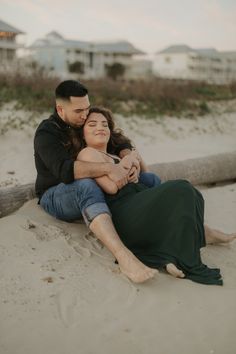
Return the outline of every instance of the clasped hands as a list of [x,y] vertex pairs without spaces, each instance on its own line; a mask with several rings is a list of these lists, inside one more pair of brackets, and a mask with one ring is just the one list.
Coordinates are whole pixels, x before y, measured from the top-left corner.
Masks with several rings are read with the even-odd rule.
[[139,178],[141,158],[139,154],[136,150],[133,150],[123,157],[122,158],[118,164],[111,164],[111,170],[108,176],[117,186],[119,190],[120,189],[126,185],[128,183],[137,183]]
[[128,173],[127,178],[127,183],[137,183],[139,179],[140,170],[140,166],[141,158],[139,154],[136,150],[132,150],[130,153],[123,157],[121,161],[120,160],[120,165],[127,170]]

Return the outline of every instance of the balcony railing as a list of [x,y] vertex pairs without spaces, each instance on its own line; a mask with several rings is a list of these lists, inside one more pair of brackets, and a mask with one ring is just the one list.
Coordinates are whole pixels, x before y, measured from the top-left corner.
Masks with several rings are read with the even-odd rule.
[[24,46],[23,44],[15,43],[17,42],[8,41],[4,39],[1,39],[0,42],[0,48],[7,49],[14,49],[23,48]]

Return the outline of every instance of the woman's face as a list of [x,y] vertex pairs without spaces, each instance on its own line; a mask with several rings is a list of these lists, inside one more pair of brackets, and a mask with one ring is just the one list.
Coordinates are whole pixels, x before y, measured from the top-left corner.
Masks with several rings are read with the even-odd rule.
[[109,130],[107,119],[100,113],[96,113],[94,112],[89,115],[85,123],[83,128],[84,138],[87,146],[90,147],[99,148],[106,147],[108,142],[110,138],[110,128]]

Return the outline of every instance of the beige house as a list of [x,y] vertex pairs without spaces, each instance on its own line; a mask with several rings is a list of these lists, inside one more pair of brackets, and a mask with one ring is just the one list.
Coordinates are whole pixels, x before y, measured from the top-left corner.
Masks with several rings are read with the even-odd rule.
[[8,24],[1,20],[0,21],[0,54],[1,70],[6,70],[6,69],[14,67],[17,58],[16,51],[23,46],[17,43],[16,39],[19,34],[23,34],[23,32]]
[[153,65],[153,71],[156,76],[161,77],[175,79],[185,79],[203,81],[210,83],[221,84],[225,84],[236,81],[236,52],[220,52],[213,48],[194,49],[186,45],[174,45],[156,53]]
[[31,54],[31,58],[40,65],[46,68],[55,74],[63,78],[70,76],[72,77],[76,75],[82,78],[91,79],[97,79],[107,76],[108,69],[115,64],[118,66],[118,69],[122,68],[124,77],[142,77],[147,75],[147,72],[151,72],[151,62],[142,65],[138,60],[134,59],[134,56],[139,56],[145,54],[145,53],[135,47],[130,43],[126,41],[98,42],[91,42],[65,39],[62,35],[54,31],[48,34],[43,38],[36,40],[29,48]]

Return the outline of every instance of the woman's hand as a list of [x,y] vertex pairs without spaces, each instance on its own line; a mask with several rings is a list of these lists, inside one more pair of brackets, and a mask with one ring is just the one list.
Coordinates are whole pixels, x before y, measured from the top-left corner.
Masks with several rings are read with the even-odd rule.
[[139,179],[140,169],[140,164],[139,160],[140,156],[137,151],[134,150],[132,151],[123,157],[120,163],[122,166],[128,170],[129,170],[128,178],[128,182],[131,183],[137,183]]
[[108,175],[108,176],[116,185],[118,189],[120,189],[125,186],[128,182],[128,170],[123,166],[122,166],[120,162],[119,164],[111,164],[110,168],[112,169]]
[[139,162],[140,170],[143,172],[147,172],[149,171],[148,166],[147,166],[139,152],[135,149],[133,149],[131,153],[132,154],[134,155]]
[[139,177],[140,169],[138,169],[134,166],[133,166],[130,171],[128,178],[128,182],[131,183],[138,183]]

